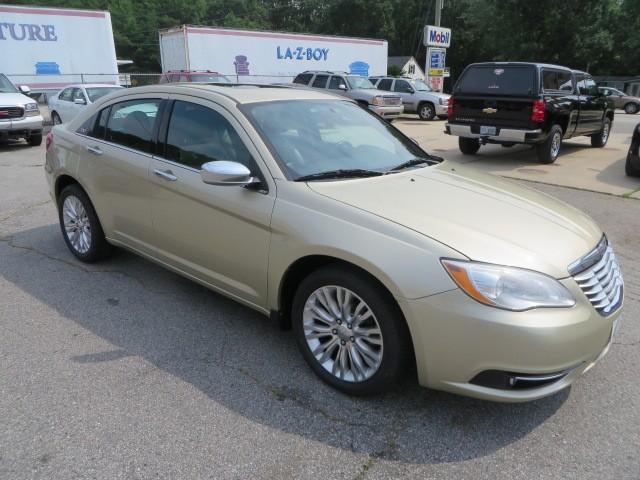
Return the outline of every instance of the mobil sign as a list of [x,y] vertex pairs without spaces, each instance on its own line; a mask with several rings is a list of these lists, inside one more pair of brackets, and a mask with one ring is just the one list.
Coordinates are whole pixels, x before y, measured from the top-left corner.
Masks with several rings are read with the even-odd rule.
[[433,26],[429,25],[424,27],[424,46],[431,46],[442,47],[446,48],[450,46],[451,36],[451,30],[447,28]]

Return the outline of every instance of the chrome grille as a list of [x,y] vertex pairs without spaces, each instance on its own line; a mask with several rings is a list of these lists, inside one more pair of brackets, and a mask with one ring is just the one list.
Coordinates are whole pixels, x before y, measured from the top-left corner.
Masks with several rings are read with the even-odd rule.
[[603,316],[609,315],[621,305],[623,297],[623,281],[618,262],[613,249],[604,235],[598,246],[569,267],[569,271],[598,313]]
[[383,98],[385,107],[386,106],[397,106],[401,105],[402,101],[402,97],[388,96],[384,96]]
[[0,120],[13,119],[18,118],[22,118],[24,115],[24,109],[20,107],[0,107]]

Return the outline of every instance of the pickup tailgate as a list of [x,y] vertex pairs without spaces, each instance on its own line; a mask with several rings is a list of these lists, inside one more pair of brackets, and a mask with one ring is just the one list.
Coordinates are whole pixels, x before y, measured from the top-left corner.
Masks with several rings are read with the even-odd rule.
[[453,114],[448,118],[449,123],[477,125],[483,125],[514,128],[531,128],[534,126],[532,120],[532,112],[534,103],[532,99],[519,99],[492,97],[456,96],[454,100],[453,109]]

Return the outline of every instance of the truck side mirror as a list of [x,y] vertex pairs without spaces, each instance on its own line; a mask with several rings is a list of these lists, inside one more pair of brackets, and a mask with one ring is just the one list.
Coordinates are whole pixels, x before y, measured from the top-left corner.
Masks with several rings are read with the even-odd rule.
[[343,90],[345,90],[346,92],[347,88],[346,84],[340,84],[338,88],[338,89]]

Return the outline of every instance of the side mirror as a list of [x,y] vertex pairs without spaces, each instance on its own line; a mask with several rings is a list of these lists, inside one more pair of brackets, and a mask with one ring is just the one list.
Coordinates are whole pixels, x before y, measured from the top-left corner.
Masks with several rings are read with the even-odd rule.
[[31,92],[30,87],[29,87],[25,85],[21,85],[23,86],[19,86],[19,91],[24,94],[27,94]]
[[407,89],[407,93],[413,94],[414,92],[415,94],[415,90],[411,87],[408,87]]
[[344,84],[340,84],[338,88],[341,90],[345,90],[345,91],[347,90],[347,86]]
[[221,160],[209,162],[202,165],[201,176],[202,181],[207,184],[225,186],[233,185],[238,186],[245,186],[260,183],[259,179],[251,176],[249,169],[241,163]]
[[80,98],[76,98],[74,101],[74,103],[80,105],[84,105],[86,104],[86,100]]

